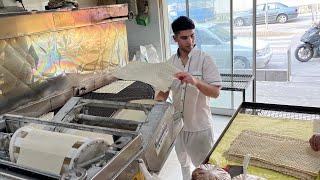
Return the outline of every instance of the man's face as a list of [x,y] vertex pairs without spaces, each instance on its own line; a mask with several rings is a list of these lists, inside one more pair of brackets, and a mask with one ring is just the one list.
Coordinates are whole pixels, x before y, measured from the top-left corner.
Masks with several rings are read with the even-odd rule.
[[175,42],[177,42],[180,50],[185,52],[188,53],[193,49],[195,42],[195,36],[194,29],[189,29],[191,30],[183,30],[176,34],[174,37]]

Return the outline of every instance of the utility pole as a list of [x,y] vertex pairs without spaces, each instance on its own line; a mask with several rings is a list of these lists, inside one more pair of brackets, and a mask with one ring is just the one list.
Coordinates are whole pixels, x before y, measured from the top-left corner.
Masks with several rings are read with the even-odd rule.
[[186,0],[186,16],[190,18],[189,4],[189,0]]
[[268,8],[269,10],[268,4],[268,0],[266,0],[265,7],[265,36],[266,40],[268,36]]
[[253,59],[252,70],[253,79],[252,90],[252,102],[256,103],[256,7],[257,3],[256,0],[253,0],[253,8],[252,19],[253,37],[253,48],[252,55]]

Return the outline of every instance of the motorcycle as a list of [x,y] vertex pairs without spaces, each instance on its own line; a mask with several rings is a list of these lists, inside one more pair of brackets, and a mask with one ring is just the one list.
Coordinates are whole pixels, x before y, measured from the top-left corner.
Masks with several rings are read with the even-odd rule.
[[302,62],[306,62],[310,60],[312,57],[316,56],[320,56],[320,23],[317,25],[312,27],[307,31],[306,31],[300,39],[303,43],[296,48],[295,53],[295,58],[300,61]]

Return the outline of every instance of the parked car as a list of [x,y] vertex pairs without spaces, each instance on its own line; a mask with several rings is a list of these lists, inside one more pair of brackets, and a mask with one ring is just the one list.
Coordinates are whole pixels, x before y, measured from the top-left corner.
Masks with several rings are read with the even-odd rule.
[[[227,69],[231,67],[230,54],[230,33],[222,27],[218,25],[202,25],[198,24],[200,25],[196,25],[195,34],[196,32],[196,46],[200,49],[207,53],[212,57],[213,57],[219,69]],[[248,38],[240,37],[236,37],[234,40],[234,59],[234,69],[248,69],[252,67],[252,39]],[[257,40],[256,63],[256,68],[262,68],[266,66],[270,60],[272,56],[272,52],[269,44],[265,41]],[[178,46],[171,40],[171,51],[175,52]]]
[[[214,4],[212,0],[208,1],[199,0],[195,2],[189,2],[189,17],[196,22],[203,22],[214,19],[214,9],[213,4]],[[183,3],[171,0],[169,0],[168,3],[168,12],[170,21],[172,21],[180,16],[185,16],[187,15],[185,2]]]
[[[191,8],[189,12],[190,14],[190,16],[189,17],[196,22],[204,22],[210,20],[212,20],[214,17],[214,13],[212,9],[203,7],[205,8]],[[180,16],[186,16],[186,10],[184,9],[180,9],[182,10],[174,10],[169,12],[170,19],[173,20],[179,17]]]
[[[257,24],[261,24],[265,23],[265,18],[267,13],[268,24],[269,23],[285,23],[290,20],[295,19],[297,18],[298,14],[298,9],[295,7],[288,7],[288,6],[281,3],[275,2],[271,3],[268,3],[268,8],[266,8],[266,4],[260,4],[256,6],[256,22]],[[234,17],[234,25],[237,26],[251,25],[252,23],[252,10],[248,10],[250,11],[245,11],[235,12]]]

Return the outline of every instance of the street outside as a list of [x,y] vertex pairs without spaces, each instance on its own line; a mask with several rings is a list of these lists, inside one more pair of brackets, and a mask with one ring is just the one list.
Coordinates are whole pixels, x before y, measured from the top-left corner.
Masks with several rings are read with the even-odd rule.
[[[256,79],[257,79],[256,90],[256,102],[306,106],[320,107],[320,58],[313,58],[307,62],[301,62],[296,59],[294,54],[297,46],[301,43],[300,38],[313,24],[314,21],[318,22],[320,19],[318,11],[317,18],[310,13],[299,14],[297,18],[284,23],[262,24],[257,25],[257,40],[263,40],[269,43],[273,53],[272,57],[266,66],[257,70]],[[252,26],[244,26],[236,27],[234,26],[233,31],[235,38],[234,42],[242,38],[240,37],[247,37],[252,38]],[[247,102],[252,100],[252,95],[251,91],[252,87],[249,86],[246,97]],[[235,71],[237,73],[251,73],[251,70],[239,70],[239,72]],[[221,25],[226,27],[226,31],[230,27],[222,22]],[[287,73],[290,75],[288,79]]]
[[[257,39],[269,42],[273,52],[272,60],[262,69],[267,71],[276,70],[282,70],[287,71],[291,69],[291,75],[289,81],[282,82],[270,81],[257,81],[256,92],[256,101],[265,103],[282,104],[306,106],[320,107],[320,58],[313,58],[307,62],[301,62],[296,59],[294,55],[294,52],[297,46],[301,43],[300,38],[304,33],[307,30],[312,26],[312,17],[310,13],[309,15],[300,16],[296,19],[283,24],[268,24],[268,31],[266,31],[266,24],[257,25]],[[247,31],[253,27],[249,26],[237,27],[233,30],[235,34]],[[291,68],[288,68],[288,57],[287,53],[289,49],[290,51]],[[246,99],[251,100],[251,96]]]
[[[297,46],[301,43],[300,38],[304,33],[307,30],[311,27],[312,23],[312,18],[311,14],[308,15],[298,16],[298,18],[283,24],[278,23],[265,25],[266,24],[257,25],[257,40],[263,40],[268,42],[273,52],[272,60],[262,69],[269,70],[280,70],[291,71],[290,81],[295,82],[320,82],[320,58],[314,58],[307,62],[301,62],[297,60],[294,55],[294,52]],[[240,36],[244,35],[243,32],[249,32],[252,26],[245,26],[241,27],[235,27],[234,34]],[[290,61],[291,59],[291,69],[288,65],[288,57]],[[288,49],[290,52],[290,58],[288,55]]]

